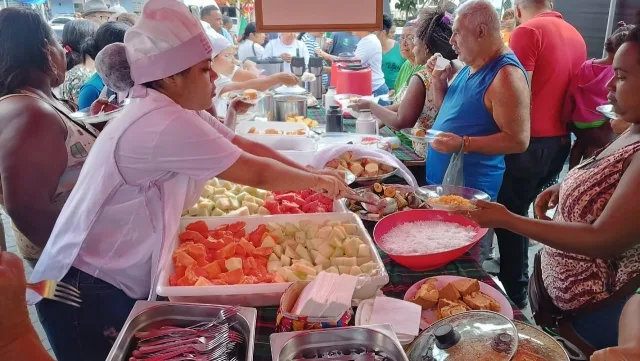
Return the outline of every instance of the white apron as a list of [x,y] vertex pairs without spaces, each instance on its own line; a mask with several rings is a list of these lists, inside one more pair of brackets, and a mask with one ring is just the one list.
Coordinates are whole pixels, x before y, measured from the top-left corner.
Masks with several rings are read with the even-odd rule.
[[[151,290],[150,294],[156,295],[153,289],[156,283],[159,257],[166,241],[176,236],[182,211],[197,201],[204,182],[195,182],[186,177],[171,177],[161,182],[150,182],[146,184],[127,184],[116,164],[115,156],[119,141],[124,132],[144,115],[162,108],[145,108],[136,106],[141,99],[134,99],[112,123],[104,130],[95,144],[81,172],[79,180],[58,219],[41,257],[29,280],[33,283],[45,280],[61,280],[73,265],[87,238],[89,232],[104,209],[119,188],[128,186],[137,188],[143,195],[147,216],[137,218],[150,223],[154,233],[147,240],[139,240],[147,245],[147,255],[151,253],[151,267],[149,275]],[[33,304],[42,298],[34,292],[27,291],[28,301]],[[164,185],[171,181],[171,191],[164,193]],[[163,210],[156,213],[149,211],[154,208]],[[153,192],[159,193],[160,204],[156,193],[149,196]]]

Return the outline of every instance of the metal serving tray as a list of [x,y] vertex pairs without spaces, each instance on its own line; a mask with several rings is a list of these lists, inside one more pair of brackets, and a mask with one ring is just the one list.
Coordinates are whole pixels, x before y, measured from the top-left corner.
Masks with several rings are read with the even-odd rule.
[[[209,321],[217,317],[223,306],[149,301],[137,301],[109,354],[106,361],[128,361],[135,342],[134,333],[154,327],[168,326],[188,327],[204,321]],[[246,341],[245,348],[245,358],[238,361],[252,361],[253,358],[257,310],[252,308],[241,308],[238,314],[229,320],[236,323],[231,328],[243,335]]]
[[304,359],[312,359],[323,353],[339,350],[347,353],[352,350],[361,350],[369,352],[377,351],[382,352],[393,361],[408,361],[406,355],[391,326],[384,323],[384,325],[372,325],[356,327],[346,327],[297,332],[279,333],[271,334],[270,339],[272,361],[288,361]]

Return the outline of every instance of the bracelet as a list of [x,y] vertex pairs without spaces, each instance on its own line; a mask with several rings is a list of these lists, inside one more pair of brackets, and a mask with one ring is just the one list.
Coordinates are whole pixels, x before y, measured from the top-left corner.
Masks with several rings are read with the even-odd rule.
[[468,136],[463,136],[463,144],[462,149],[464,153],[464,154],[468,154],[470,146],[470,137]]

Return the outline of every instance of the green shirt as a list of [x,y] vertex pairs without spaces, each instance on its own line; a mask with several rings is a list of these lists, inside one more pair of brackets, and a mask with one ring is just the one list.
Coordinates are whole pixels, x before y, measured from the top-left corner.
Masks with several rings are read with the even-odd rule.
[[393,89],[395,89],[396,93],[403,88],[408,85],[412,75],[423,69],[424,65],[412,65],[407,59],[402,65],[398,73]]
[[402,66],[405,61],[401,54],[399,42],[396,41],[395,45],[386,53],[382,54],[382,70],[384,74],[385,82],[389,89],[394,89],[396,79],[400,70]]

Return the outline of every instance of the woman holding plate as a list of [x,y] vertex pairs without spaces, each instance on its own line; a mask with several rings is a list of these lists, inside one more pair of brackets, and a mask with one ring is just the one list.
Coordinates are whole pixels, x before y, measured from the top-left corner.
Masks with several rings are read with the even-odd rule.
[[[83,298],[79,308],[48,300],[42,300],[33,293],[28,293],[29,300],[36,303],[40,318],[59,361],[81,361],[104,360],[136,300],[146,299],[156,281],[159,258],[163,246],[177,234],[181,213],[198,199],[205,182],[214,177],[267,190],[295,190],[313,188],[327,193],[328,197],[338,197],[352,192],[338,176],[321,172],[312,172],[275,151],[236,135],[204,110],[211,108],[217,75],[211,68],[212,46],[199,21],[192,16],[185,4],[172,0],[154,0],[146,3],[140,19],[126,34],[124,42],[110,45],[98,56],[97,69],[119,91],[129,88],[130,102],[97,140],[87,160],[74,190],[59,216],[49,241],[29,281],[62,280],[78,288]],[[248,106],[240,100],[233,100],[227,116],[233,117]]]
[[[365,100],[359,100],[355,107],[359,110],[366,109],[371,109],[372,114],[376,117],[385,125],[392,129],[418,128],[424,130],[430,129],[438,112],[431,87],[429,68],[423,68],[412,76],[400,103],[388,106],[382,106],[373,101]],[[457,55],[449,43],[449,39],[452,35],[451,20],[444,11],[436,11],[432,10],[426,12],[418,21],[415,38],[412,45],[415,58],[415,64],[426,64],[433,54],[440,53],[447,61],[457,59]],[[416,154],[426,158],[426,142],[413,141],[412,145]]]
[[[546,190],[539,195],[535,203],[535,213],[539,219],[531,219],[515,215],[498,203],[476,202],[478,210],[460,213],[488,228],[503,228],[528,237],[546,245],[536,258],[534,273],[529,284],[529,295],[533,312],[539,325],[558,329],[562,336],[589,352],[617,345],[619,319],[625,303],[640,286],[640,224],[634,218],[640,211],[640,103],[636,102],[640,89],[640,27],[630,31],[614,58],[615,77],[608,84],[608,99],[621,119],[631,124],[630,128],[607,146],[569,172],[563,182]],[[547,211],[557,206],[553,220],[547,217]]]

